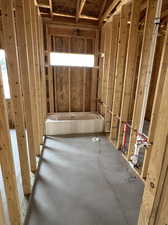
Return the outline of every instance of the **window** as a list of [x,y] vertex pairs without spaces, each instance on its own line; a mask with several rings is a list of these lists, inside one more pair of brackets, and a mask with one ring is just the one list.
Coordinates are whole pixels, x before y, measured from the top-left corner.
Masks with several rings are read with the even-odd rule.
[[88,54],[81,54],[65,53],[61,53],[51,52],[50,55],[50,64],[53,66],[66,66],[83,67],[94,67],[94,55]]
[[1,49],[0,50],[0,64],[2,73],[2,77],[4,90],[4,94],[6,99],[10,99],[11,98],[10,95],[9,83],[8,78],[7,70],[6,66],[5,51]]

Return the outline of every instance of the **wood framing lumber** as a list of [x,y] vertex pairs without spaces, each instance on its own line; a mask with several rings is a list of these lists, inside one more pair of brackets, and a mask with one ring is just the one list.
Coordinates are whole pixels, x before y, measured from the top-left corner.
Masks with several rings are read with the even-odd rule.
[[39,35],[41,54],[40,52],[41,60],[41,74],[42,84],[43,100],[42,104],[43,108],[43,126],[45,125],[44,122],[46,120],[47,114],[47,106],[46,89],[46,80],[45,69],[45,65],[43,64],[45,64],[44,60],[45,62],[44,49],[44,38],[43,23],[42,19],[39,13],[38,17],[40,32],[39,30]]
[[[35,75],[36,83],[36,87],[35,92],[36,90],[37,103],[36,108],[37,112],[38,126],[38,136],[39,146],[40,146],[42,134],[42,126],[41,122],[42,118],[41,109],[41,93],[40,76],[39,58],[38,51],[38,47],[37,34],[36,19],[36,15],[35,6],[33,2],[34,1],[29,1],[30,11],[31,15],[32,33],[33,43],[32,41],[33,47],[34,61],[35,71],[36,77]],[[36,155],[40,155],[40,147],[36,149]]]
[[[160,179],[161,186],[161,188],[160,192],[161,192],[159,201],[156,202],[156,204],[155,208],[157,208],[157,213],[155,215],[155,225],[166,224],[168,223],[168,216],[167,218],[168,206],[167,202],[168,194],[168,187],[167,189],[168,181],[168,166],[167,161],[168,163],[168,158],[166,157],[165,156],[164,163],[164,167],[166,171],[165,172],[162,176],[162,179]],[[166,154],[168,151],[168,144],[166,144]],[[160,184],[158,185],[159,187],[160,185]]]
[[[30,82],[33,102],[34,108],[33,106],[34,112],[34,121],[36,140],[36,153],[39,154],[40,142],[39,122],[39,114],[38,109],[39,105],[38,104],[37,85],[37,80],[36,76],[38,76],[37,73],[35,63],[34,45],[33,32],[33,28],[32,23],[33,23],[31,14],[30,1],[28,0],[23,0],[24,11],[25,19],[26,30],[27,46],[29,63],[30,77]],[[32,169],[32,166],[31,167]]]
[[76,19],[76,21],[77,23],[80,17],[86,2],[86,0],[81,0],[79,6],[79,8]]
[[117,145],[117,149],[121,149],[123,135],[124,129],[124,123],[122,122],[128,122],[129,109],[130,105],[132,90],[133,83],[135,79],[136,73],[136,65],[138,54],[137,55],[138,41],[138,36],[139,28],[138,30],[140,16],[141,6],[141,2],[136,0],[132,0],[131,18],[131,22],[130,26],[128,43],[127,56],[125,69],[125,73],[123,89],[122,100],[120,116],[121,119],[119,123],[119,127]]
[[16,18],[16,33],[18,49],[19,61],[20,69],[21,81],[24,99],[24,107],[26,120],[26,124],[28,137],[29,155],[31,163],[32,168],[33,170],[35,169],[36,161],[35,154],[36,150],[35,127],[34,128],[35,123],[34,119],[33,102],[33,96],[31,91],[30,82],[30,78],[29,61],[27,51],[27,43],[26,36],[25,21],[23,7],[23,1],[21,0],[15,0],[16,14],[15,12]]
[[99,19],[100,19],[104,11],[107,1],[108,0],[104,0],[102,6],[100,10],[99,17],[98,15]]
[[[158,113],[160,102],[162,92],[166,74],[167,69],[168,55],[168,25],[164,41],[164,43],[161,60],[160,65],[159,73],[158,77],[157,84],[155,92],[155,95],[153,103],[153,107],[151,117],[150,125],[149,130],[149,134],[148,141],[149,143],[153,143],[154,141],[154,137],[156,126],[156,122],[158,118]],[[150,146],[145,152],[144,161],[142,171],[142,176],[144,179],[147,175],[147,171],[148,169],[152,146]]]
[[168,105],[168,97],[167,99],[168,93],[168,67],[167,65],[165,78],[161,95],[159,108],[158,111],[157,120],[155,121],[156,125],[156,127],[154,133],[154,141],[152,144],[151,149],[151,153],[148,172],[142,203],[140,213],[138,225],[151,225],[155,224],[155,219],[157,215],[158,211],[158,206],[160,198],[161,198],[162,190],[168,166],[168,150],[167,145],[168,141],[167,137],[168,133],[168,115],[167,111]]
[[[4,92],[3,87],[2,74],[0,70],[0,121],[0,126],[1,130],[0,135],[0,163],[2,171],[3,180],[4,182],[7,200],[9,215],[11,224],[14,225],[22,225],[21,218],[19,201],[18,196],[18,192],[17,188],[15,171],[14,167],[14,163],[13,159],[11,142],[10,137],[10,133],[8,121],[8,117],[5,99],[4,98]],[[2,4],[3,13],[5,12],[4,9],[4,5]]]
[[128,35],[129,29],[128,23],[130,11],[130,4],[127,4],[122,6],[120,17],[120,28],[119,32],[118,49],[116,67],[115,77],[114,88],[113,102],[112,113],[111,125],[110,138],[112,140],[116,140],[116,139],[118,132],[118,117],[120,116],[120,112],[122,97],[123,85],[125,69],[125,65],[127,50]]
[[103,19],[106,19],[109,15],[114,9],[121,1],[122,0],[114,0],[107,9],[102,16],[100,20],[100,24],[101,23],[105,20]]
[[[86,108],[85,104],[86,100],[86,68],[83,68],[83,112],[85,112],[85,108]],[[87,39],[83,39],[84,43],[84,51],[86,54],[87,50]]]
[[102,100],[104,104],[103,111],[102,111],[104,116],[107,108],[106,103],[107,89],[108,83],[109,71],[110,65],[111,45],[112,41],[111,43],[112,29],[111,22],[107,22],[109,23],[106,23],[106,36],[105,43],[104,60],[104,71],[103,75],[102,92]]
[[50,64],[50,60],[51,44],[51,36],[48,32],[48,27],[46,24],[46,35],[47,41],[48,57],[49,66],[48,69],[48,78],[49,94],[49,112],[52,113],[54,112],[54,96],[53,81],[53,75],[52,66]]
[[[10,89],[15,116],[15,124],[19,154],[20,163],[22,179],[23,189],[25,194],[27,194],[31,193],[30,177],[29,168],[29,160],[27,146],[26,136],[25,129],[23,103],[21,88],[20,76],[20,72],[18,56],[17,42],[16,37],[15,22],[13,10],[13,4],[14,3],[9,0],[7,0],[2,2],[2,23],[4,39],[3,42],[4,42],[4,46],[7,62],[7,70],[9,79]],[[35,170],[36,169],[36,165],[35,160],[31,163],[33,163],[33,169]]]
[[52,0],[49,0],[49,4],[50,12],[50,16],[53,17],[53,9]]
[[111,114],[108,110],[112,110],[112,103],[114,91],[115,69],[116,71],[116,60],[117,56],[118,44],[119,28],[120,16],[119,15],[115,15],[112,17],[111,28],[112,26],[111,48],[110,50],[109,48],[110,54],[110,62],[109,73],[107,81],[107,88],[106,103],[108,107],[106,107],[105,116],[105,129],[108,133],[110,131],[111,123]]
[[0,225],[5,225],[5,218],[3,206],[2,198],[1,191],[0,194]]
[[103,26],[101,30],[101,36],[100,51],[99,67],[98,83],[98,102],[99,100],[97,108],[99,113],[101,113],[102,105],[101,106],[102,98],[102,88],[103,76],[104,68],[103,70],[104,62],[104,52],[105,44],[104,46],[105,40],[105,26]]
[[144,114],[146,106],[146,102],[147,102],[146,98],[148,94],[149,87],[152,70],[153,63],[154,59],[154,55],[156,47],[156,41],[158,33],[158,23],[155,24],[155,18],[160,18],[162,2],[162,0],[148,0],[147,5],[147,12],[145,22],[144,34],[142,47],[141,56],[138,75],[137,89],[136,92],[134,108],[133,114],[132,125],[133,129],[131,131],[128,150],[128,154],[127,156],[130,161],[130,159],[134,149],[134,144],[135,146],[137,136],[137,132],[139,129],[140,123],[142,119],[142,114]]
[[[98,85],[97,81],[98,77],[98,72],[97,68],[93,68],[92,71],[91,87],[91,110],[92,112],[96,112],[97,106],[97,91]],[[98,52],[99,36],[99,31],[96,31],[96,38],[94,42],[94,47],[95,61],[95,65],[98,66]]]
[[105,84],[104,86],[105,80],[105,69],[106,53],[106,46],[107,40],[106,42],[108,34],[107,33],[107,24],[105,24],[104,27],[103,35],[103,39],[100,41],[102,41],[101,52],[100,71],[99,69],[100,75],[99,75],[101,79],[101,95],[100,93],[101,98],[100,100],[101,104],[101,108],[100,110],[102,111],[100,111],[103,116],[104,108],[103,102],[104,98],[103,100],[104,94],[104,88]]

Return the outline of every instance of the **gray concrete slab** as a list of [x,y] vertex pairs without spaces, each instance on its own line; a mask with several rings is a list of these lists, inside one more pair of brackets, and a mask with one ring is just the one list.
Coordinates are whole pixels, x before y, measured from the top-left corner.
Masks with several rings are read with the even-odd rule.
[[100,142],[93,142],[93,135],[86,135],[82,136],[50,137],[46,139],[45,147],[43,153],[39,170],[35,185],[30,208],[24,225],[111,225],[136,225],[143,191],[143,183],[136,175],[128,165],[126,161],[122,157],[119,152],[114,149],[105,136],[99,135]]

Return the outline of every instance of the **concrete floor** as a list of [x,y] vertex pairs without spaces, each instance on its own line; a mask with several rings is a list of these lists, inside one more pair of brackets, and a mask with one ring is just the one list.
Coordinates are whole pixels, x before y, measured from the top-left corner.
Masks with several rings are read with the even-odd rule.
[[36,179],[31,204],[25,223],[25,225],[136,225],[143,191],[143,183],[136,176],[125,160],[122,157],[119,152],[114,149],[105,136],[99,136],[100,142],[95,142],[91,139],[95,136],[86,136],[49,137],[47,138],[39,170],[39,174]]

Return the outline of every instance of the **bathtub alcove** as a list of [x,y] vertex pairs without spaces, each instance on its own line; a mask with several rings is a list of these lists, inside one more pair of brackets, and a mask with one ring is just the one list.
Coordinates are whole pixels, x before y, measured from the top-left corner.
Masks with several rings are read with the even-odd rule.
[[56,135],[75,134],[94,133],[99,133],[104,132],[104,119],[101,115],[97,113],[87,112],[67,112],[65,113],[57,113],[49,114],[45,124],[45,131],[46,135]]

